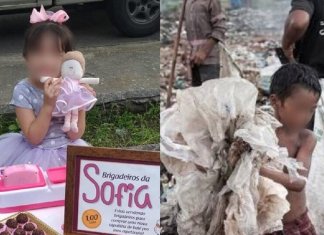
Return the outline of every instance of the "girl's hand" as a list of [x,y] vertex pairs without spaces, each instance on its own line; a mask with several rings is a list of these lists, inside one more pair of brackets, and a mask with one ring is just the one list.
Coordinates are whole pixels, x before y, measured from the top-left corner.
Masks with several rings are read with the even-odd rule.
[[88,84],[83,83],[79,84],[81,85],[87,89],[92,95],[96,97],[96,93],[95,90]]
[[49,107],[54,108],[56,103],[57,97],[58,97],[60,93],[60,89],[62,81],[62,79],[60,78],[51,78],[47,80],[44,85],[44,106],[48,106]]

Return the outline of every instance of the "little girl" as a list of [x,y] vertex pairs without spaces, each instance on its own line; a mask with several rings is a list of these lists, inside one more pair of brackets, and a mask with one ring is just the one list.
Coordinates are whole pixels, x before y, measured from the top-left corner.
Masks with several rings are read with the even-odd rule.
[[[72,34],[68,28],[62,24],[69,18],[66,12],[62,10],[55,13],[47,11],[42,7],[39,13],[34,9],[30,18],[31,27],[26,31],[23,54],[28,71],[28,78],[21,81],[15,86],[10,104],[14,106],[16,111],[17,119],[22,131],[21,133],[11,133],[0,136],[0,167],[21,164],[36,164],[40,166],[45,170],[51,167],[66,165],[67,144],[88,146],[86,142],[80,139],[84,133],[85,129],[85,111],[80,110],[78,124],[79,130],[77,133],[71,132],[64,133],[61,129],[64,122],[64,118],[56,117],[52,117],[52,113],[58,96],[60,91],[61,79],[49,79],[44,84],[39,81],[42,76],[47,76],[53,78],[59,78],[63,55],[67,52],[73,50],[72,41]],[[90,91],[94,93],[91,87],[87,86]]]

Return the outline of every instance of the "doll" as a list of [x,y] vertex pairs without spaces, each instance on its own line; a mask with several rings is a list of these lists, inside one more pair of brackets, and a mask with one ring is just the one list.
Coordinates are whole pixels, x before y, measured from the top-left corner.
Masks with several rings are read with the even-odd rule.
[[[61,90],[56,102],[56,106],[53,112],[53,116],[59,117],[64,115],[65,119],[62,129],[65,133],[70,131],[78,133],[78,116],[79,110],[83,110],[88,111],[93,107],[97,100],[86,88],[81,85],[81,83],[94,84],[99,84],[99,78],[82,78],[84,74],[85,68],[85,59],[82,53],[78,51],[72,51],[65,54],[63,58],[63,62],[61,70],[61,75],[63,79]],[[40,82],[45,82],[49,77],[42,77]]]

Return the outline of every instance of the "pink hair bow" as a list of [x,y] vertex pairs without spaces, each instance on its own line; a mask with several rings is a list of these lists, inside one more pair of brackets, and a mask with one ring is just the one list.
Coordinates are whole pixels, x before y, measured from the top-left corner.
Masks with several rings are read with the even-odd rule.
[[67,13],[63,10],[60,10],[56,12],[46,11],[43,5],[42,5],[40,10],[39,12],[34,8],[30,17],[30,23],[32,23],[32,24],[41,22],[50,21],[55,22],[61,24],[69,19],[69,17]]

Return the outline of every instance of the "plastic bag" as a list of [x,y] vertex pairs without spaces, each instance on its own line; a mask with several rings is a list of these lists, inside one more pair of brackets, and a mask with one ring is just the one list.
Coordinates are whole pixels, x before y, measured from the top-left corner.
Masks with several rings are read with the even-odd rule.
[[[191,88],[177,92],[177,105],[161,113],[161,151],[167,155],[187,161],[191,161],[198,165],[208,168],[212,168],[215,160],[215,151],[227,137],[225,132],[233,130],[246,121],[254,118],[255,106],[258,90],[250,83],[244,80],[233,78],[225,78],[223,79],[211,80],[204,82],[202,86],[197,88]],[[183,138],[183,144],[178,144],[177,137]]]
[[[282,228],[281,219],[289,209],[285,197],[288,191],[280,185],[268,180],[260,180],[259,168],[269,162],[280,171],[283,167],[282,163],[286,164],[289,169],[297,174],[297,166],[288,159],[287,152],[278,146],[278,140],[274,131],[281,124],[268,114],[257,110],[255,106],[258,92],[254,85],[244,79],[230,78],[219,79],[207,81],[200,87],[188,89],[177,94],[177,104],[172,108],[161,113],[161,159],[170,173],[174,174],[176,178],[175,193],[180,210],[177,216],[178,234],[211,234],[241,235],[260,234]],[[252,151],[245,151],[235,165],[233,171],[229,162],[230,152],[238,136],[251,145]],[[271,204],[272,210],[264,210],[273,198],[276,203]]]

